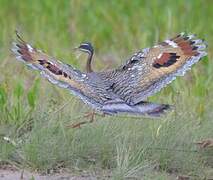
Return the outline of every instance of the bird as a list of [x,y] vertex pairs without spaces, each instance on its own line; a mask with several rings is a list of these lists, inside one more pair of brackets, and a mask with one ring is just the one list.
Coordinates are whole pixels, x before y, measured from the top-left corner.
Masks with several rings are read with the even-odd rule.
[[87,59],[86,68],[86,72],[89,73],[93,72],[92,66],[91,65],[94,52],[94,49],[91,43],[89,42],[82,42],[78,47],[74,48],[74,50],[78,50],[83,52],[87,54],[88,55]]
[[171,109],[172,106],[168,104],[161,104],[147,101],[147,98],[155,94],[174,80],[175,80],[177,76],[183,76],[186,71],[190,70],[192,65],[196,63],[202,58],[207,55],[206,49],[207,45],[205,41],[197,38],[192,34],[188,34],[183,32],[171,38],[157,44],[152,47],[141,49],[128,58],[125,63],[116,68],[103,71],[94,72],[91,67],[91,63],[94,51],[94,49],[91,43],[83,43],[77,48],[80,50],[89,54],[88,55],[86,70],[88,72],[82,72],[71,65],[62,62],[25,42],[17,32],[17,41],[13,42],[12,50],[17,59],[33,69],[40,71],[41,75],[53,84],[69,90],[73,94],[81,99],[85,103],[89,105],[94,111],[101,112],[108,115],[118,115],[123,114],[141,116],[147,116],[152,118],[159,117]]

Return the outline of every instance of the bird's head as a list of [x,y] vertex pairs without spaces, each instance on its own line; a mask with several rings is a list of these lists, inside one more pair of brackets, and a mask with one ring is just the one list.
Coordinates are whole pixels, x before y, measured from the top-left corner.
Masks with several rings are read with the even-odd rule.
[[[76,46],[75,50],[79,50],[78,51],[86,53],[88,55],[87,60],[86,68],[86,72],[91,73],[89,72],[93,72],[91,65],[91,63],[94,51],[92,44],[89,42],[85,42],[81,43],[77,48]],[[77,56],[78,57],[82,54],[80,53],[78,53]]]
[[93,55],[94,51],[94,49],[91,43],[89,42],[84,42],[82,43],[77,47],[74,49],[77,50],[90,54],[88,55]]

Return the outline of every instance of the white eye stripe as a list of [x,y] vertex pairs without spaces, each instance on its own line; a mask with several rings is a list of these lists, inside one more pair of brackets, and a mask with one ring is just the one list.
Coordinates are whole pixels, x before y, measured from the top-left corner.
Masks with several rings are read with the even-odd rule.
[[89,46],[89,43],[82,43],[80,46],[84,45],[82,46],[87,45]]
[[91,51],[88,51],[90,50],[80,48],[81,51],[83,51],[87,53],[91,53]]

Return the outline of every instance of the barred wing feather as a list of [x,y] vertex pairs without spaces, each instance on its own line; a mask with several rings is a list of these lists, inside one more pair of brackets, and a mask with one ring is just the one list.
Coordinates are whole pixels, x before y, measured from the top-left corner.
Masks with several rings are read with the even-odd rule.
[[206,45],[204,41],[199,39],[196,39],[194,35],[188,35],[182,32],[181,34],[171,39],[165,41],[151,48],[147,48],[134,54],[127,62],[126,64],[114,70],[100,73],[103,79],[106,79],[111,82],[113,92],[130,105],[134,105],[144,100],[148,97],[152,95],[160,90],[175,79],[177,75],[178,76],[183,76],[187,70],[189,70],[193,64],[197,62],[203,57],[207,55],[206,50]]
[[[87,74],[83,73],[69,65],[65,64],[54,58],[33,47],[29,44],[22,40],[18,34],[18,42],[14,42],[12,50],[15,54],[17,59],[23,62],[33,69],[40,71],[41,75],[47,79],[52,83],[60,87],[68,89],[74,94],[81,98],[84,102],[92,106],[96,109],[101,108],[104,102],[108,100],[114,99],[107,91],[107,86],[103,83],[99,77],[94,74]],[[94,78],[95,80],[96,83],[94,83]]]

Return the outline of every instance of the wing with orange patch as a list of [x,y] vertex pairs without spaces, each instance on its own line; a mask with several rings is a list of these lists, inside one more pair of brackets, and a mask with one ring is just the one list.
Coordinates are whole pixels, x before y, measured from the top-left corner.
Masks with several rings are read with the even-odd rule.
[[160,53],[159,58],[156,59],[153,64],[153,67],[158,68],[164,67],[168,67],[177,62],[180,57],[180,56],[176,54],[178,53],[170,53],[166,52],[161,54]]
[[49,56],[41,51],[34,48],[19,37],[18,41],[16,44],[14,41],[12,50],[15,54],[17,59],[27,64],[27,66],[33,69],[38,70],[40,71],[42,75],[46,77],[49,81],[55,84],[58,84],[64,87],[68,87],[69,85],[80,88],[80,83],[77,82],[79,81],[80,82],[82,75],[80,72],[76,71],[75,75],[74,76],[75,69],[70,66],[59,61],[54,58]]
[[192,65],[199,61],[202,57],[207,55],[206,50],[206,46],[204,42],[200,39],[196,39],[194,35],[188,35],[183,33],[173,38],[168,40],[166,40],[151,48],[147,48],[134,54],[127,62],[126,64],[113,71],[110,71],[106,73],[103,73],[104,78],[110,79],[114,93],[120,96],[124,100],[128,103],[132,105],[136,104],[141,101],[145,100],[147,97],[152,95],[160,90],[175,79],[177,75],[178,76],[182,76],[186,71],[190,69]]
[[34,48],[23,40],[18,34],[18,42],[14,42],[12,50],[15,54],[17,59],[23,62],[28,66],[36,70],[40,71],[41,75],[47,79],[52,83],[60,87],[68,89],[72,91],[76,95],[80,97],[83,101],[92,105],[96,105],[96,108],[100,106],[106,101],[114,98],[109,95],[107,91],[107,87],[97,77],[96,80],[97,84],[93,83],[93,80],[90,74],[83,73],[69,65],[61,62],[53,57],[49,56],[41,51]]

